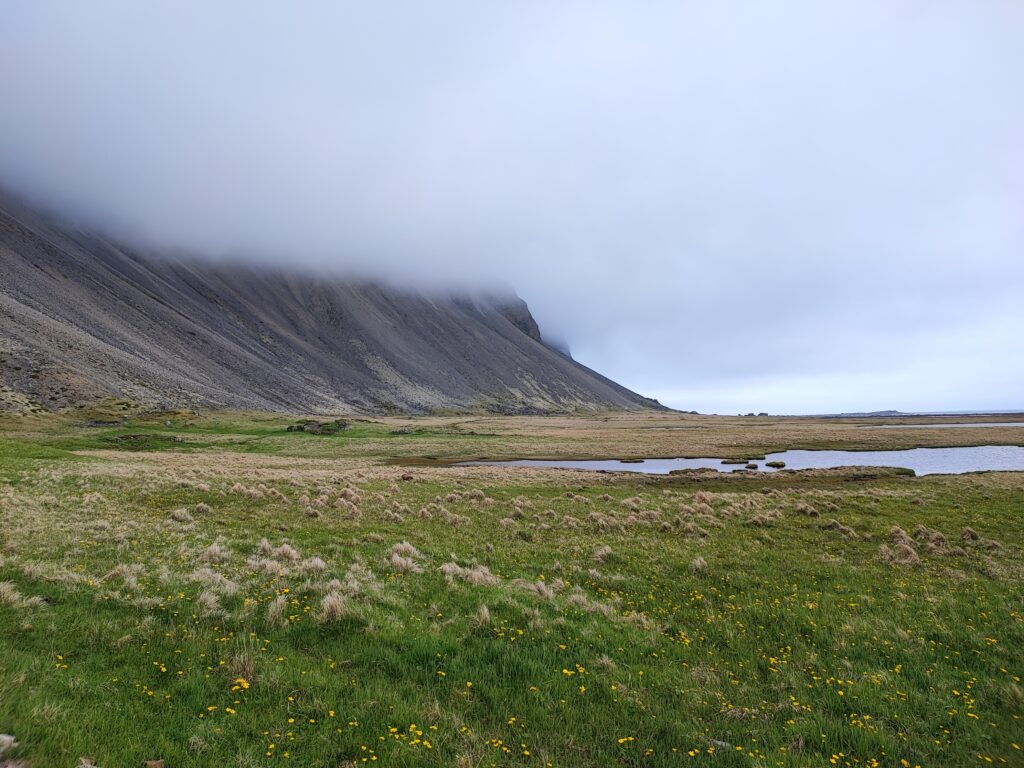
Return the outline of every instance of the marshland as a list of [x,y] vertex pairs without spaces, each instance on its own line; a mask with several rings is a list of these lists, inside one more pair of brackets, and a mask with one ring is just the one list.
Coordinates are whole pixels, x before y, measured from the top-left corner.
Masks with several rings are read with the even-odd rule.
[[659,413],[553,417],[374,418],[318,434],[292,429],[294,418],[265,414],[116,411],[4,419],[0,436],[0,719],[7,734],[0,765],[38,765],[303,766],[393,765],[398,766],[917,766],[1020,765],[1024,726],[1022,576],[1024,474],[1016,472],[924,476],[884,467],[724,474],[705,469],[668,475],[455,465],[459,460],[530,457],[757,456],[788,448],[868,449],[1014,443],[1013,426],[940,430],[864,429],[862,422],[704,417]]

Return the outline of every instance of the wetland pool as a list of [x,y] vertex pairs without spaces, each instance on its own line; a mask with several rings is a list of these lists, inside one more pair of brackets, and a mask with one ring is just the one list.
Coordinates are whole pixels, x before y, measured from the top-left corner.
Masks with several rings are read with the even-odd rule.
[[[985,471],[1024,471],[1024,446],[977,446],[976,447],[920,448],[887,451],[793,450],[769,454],[762,459],[752,460],[759,471],[774,472],[778,469],[766,466],[766,462],[785,461],[785,469],[815,469],[854,466],[892,467],[912,469],[917,475],[940,474],[954,474]],[[484,461],[462,462],[460,466],[478,465],[637,472],[652,474],[667,474],[675,470],[710,468],[726,473],[744,469],[745,464],[723,464],[722,458],[651,458],[642,460],[536,460]]]

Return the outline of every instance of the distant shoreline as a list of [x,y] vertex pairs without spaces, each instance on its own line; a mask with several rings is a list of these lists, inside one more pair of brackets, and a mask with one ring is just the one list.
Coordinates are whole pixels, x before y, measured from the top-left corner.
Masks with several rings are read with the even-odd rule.
[[886,411],[871,412],[807,415],[807,417],[818,418],[892,418],[915,417],[946,417],[969,416],[993,416],[1020,415],[1024,416],[1024,409],[1013,409],[995,410],[969,410],[914,412]]

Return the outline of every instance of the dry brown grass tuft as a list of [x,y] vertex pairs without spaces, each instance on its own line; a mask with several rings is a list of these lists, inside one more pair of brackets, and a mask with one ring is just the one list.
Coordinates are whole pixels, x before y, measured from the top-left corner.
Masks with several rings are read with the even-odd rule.
[[548,584],[541,580],[537,580],[532,582],[522,579],[515,579],[512,583],[516,586],[533,595],[549,601],[555,599],[555,591]]
[[600,563],[604,563],[612,556],[613,552],[611,547],[607,545],[603,545],[594,551],[593,556],[592,555],[594,561]]
[[190,579],[219,594],[225,596],[232,596],[238,593],[239,589],[238,585],[221,574],[205,566],[191,573]]
[[251,571],[275,577],[284,575],[289,571],[285,566],[276,560],[264,557],[252,556],[248,558],[246,565]]
[[140,564],[120,564],[101,578],[101,581],[116,580],[120,580],[125,588],[134,590],[138,588],[138,579],[144,572],[144,566]]
[[358,519],[361,517],[361,513],[357,506],[347,499],[339,496],[334,502],[333,506],[337,509],[342,511],[345,518],[350,519]]
[[919,524],[913,531],[913,538],[922,543],[925,550],[931,553],[936,553],[943,552],[947,547],[947,540],[944,534],[937,530]]
[[858,538],[856,532],[851,528],[834,519],[833,519],[827,524],[821,527],[825,530],[835,531],[845,538],[854,539]]
[[452,561],[441,565],[440,570],[450,585],[457,578],[469,584],[477,586],[494,586],[501,582],[499,578],[491,572],[487,566],[480,564],[475,564],[469,568],[465,568]]
[[283,543],[277,547],[271,549],[270,556],[276,560],[290,562],[298,562],[301,558],[300,552],[291,545],[287,543]]
[[490,626],[491,620],[490,610],[486,604],[481,604],[478,609],[473,622],[474,626],[479,629],[483,629]]
[[624,614],[622,617],[626,622],[646,632],[654,632],[657,628],[655,622],[648,616],[642,613],[631,611]]
[[280,595],[268,605],[267,612],[267,619],[269,624],[276,627],[288,626],[288,611],[289,603],[286,595]]
[[442,507],[441,508],[437,515],[445,525],[450,525],[455,528],[459,528],[464,525],[468,525],[471,521],[466,515],[458,515],[454,512],[450,512]]
[[359,504],[362,500],[362,494],[356,489],[352,487],[346,487],[340,492],[340,497],[354,504]]
[[534,608],[527,611],[528,623],[529,628],[535,631],[540,631],[544,628],[544,624],[539,609]]
[[396,554],[404,557],[417,558],[421,557],[421,553],[413,545],[404,540],[393,545],[391,549],[391,554]]
[[351,615],[351,607],[347,598],[343,595],[335,591],[332,591],[323,596],[317,616],[317,620],[322,623],[330,623],[338,621]]
[[705,538],[709,536],[709,532],[692,521],[687,521],[682,524],[680,530],[683,536],[687,538]]
[[909,536],[905,530],[898,526],[895,525],[890,528],[888,536],[890,543],[897,546],[902,545],[913,549],[914,545],[914,540]]
[[705,559],[699,556],[691,562],[690,568],[692,572],[697,573],[702,573],[707,570],[708,565]]
[[173,509],[169,516],[170,519],[176,522],[188,525],[194,523],[194,519],[193,515],[183,508]]
[[500,580],[486,565],[476,564],[467,570],[463,576],[464,581],[472,585],[479,586],[493,586],[498,584]]
[[710,516],[714,514],[714,510],[712,506],[706,503],[699,502],[692,505],[693,514],[706,515]]
[[796,510],[799,513],[811,517],[819,517],[820,513],[815,507],[805,502],[804,502],[797,505]]
[[297,568],[298,574],[307,575],[321,573],[327,571],[327,563],[318,557],[314,556],[301,561]]
[[388,561],[391,570],[397,573],[421,573],[423,568],[414,561],[411,557],[407,557],[400,555],[395,552],[391,552]]
[[623,523],[611,516],[594,511],[588,514],[587,519],[593,525],[595,529],[601,532],[620,529],[623,527]]
[[200,557],[204,562],[213,563],[223,563],[228,561],[232,555],[232,551],[216,540],[206,548]]
[[606,654],[603,654],[594,661],[594,666],[606,670],[616,669],[617,665],[613,659]]
[[891,565],[898,566],[910,566],[920,564],[920,557],[912,545],[904,542],[898,542],[891,547],[883,543],[880,547],[876,559],[880,562]]
[[344,589],[347,594],[354,595],[376,588],[377,582],[376,577],[373,571],[360,562],[355,562],[349,566],[344,576]]
[[4,733],[0,733],[0,758],[2,758],[5,753],[18,746],[18,743],[13,735]]
[[8,581],[4,581],[0,583],[0,605],[17,606],[22,602],[23,597],[14,584]]
[[203,590],[196,599],[199,606],[201,615],[205,617],[223,616],[224,612],[220,603],[219,596],[211,590]]

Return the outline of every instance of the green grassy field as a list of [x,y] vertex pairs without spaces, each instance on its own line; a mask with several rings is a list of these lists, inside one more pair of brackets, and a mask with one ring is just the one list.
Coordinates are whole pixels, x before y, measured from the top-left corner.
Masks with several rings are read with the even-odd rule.
[[430,422],[360,422],[336,437],[286,433],[280,417],[150,418],[113,426],[79,427],[61,419],[7,421],[0,436],[0,730],[18,743],[0,742],[0,766],[141,766],[151,759],[172,766],[662,766],[1024,766],[1024,557],[1024,474],[917,478],[893,471],[827,471],[740,476],[654,476],[387,464],[396,456],[479,456],[531,444],[548,456],[586,444],[586,434],[532,437],[515,422],[506,436]]

